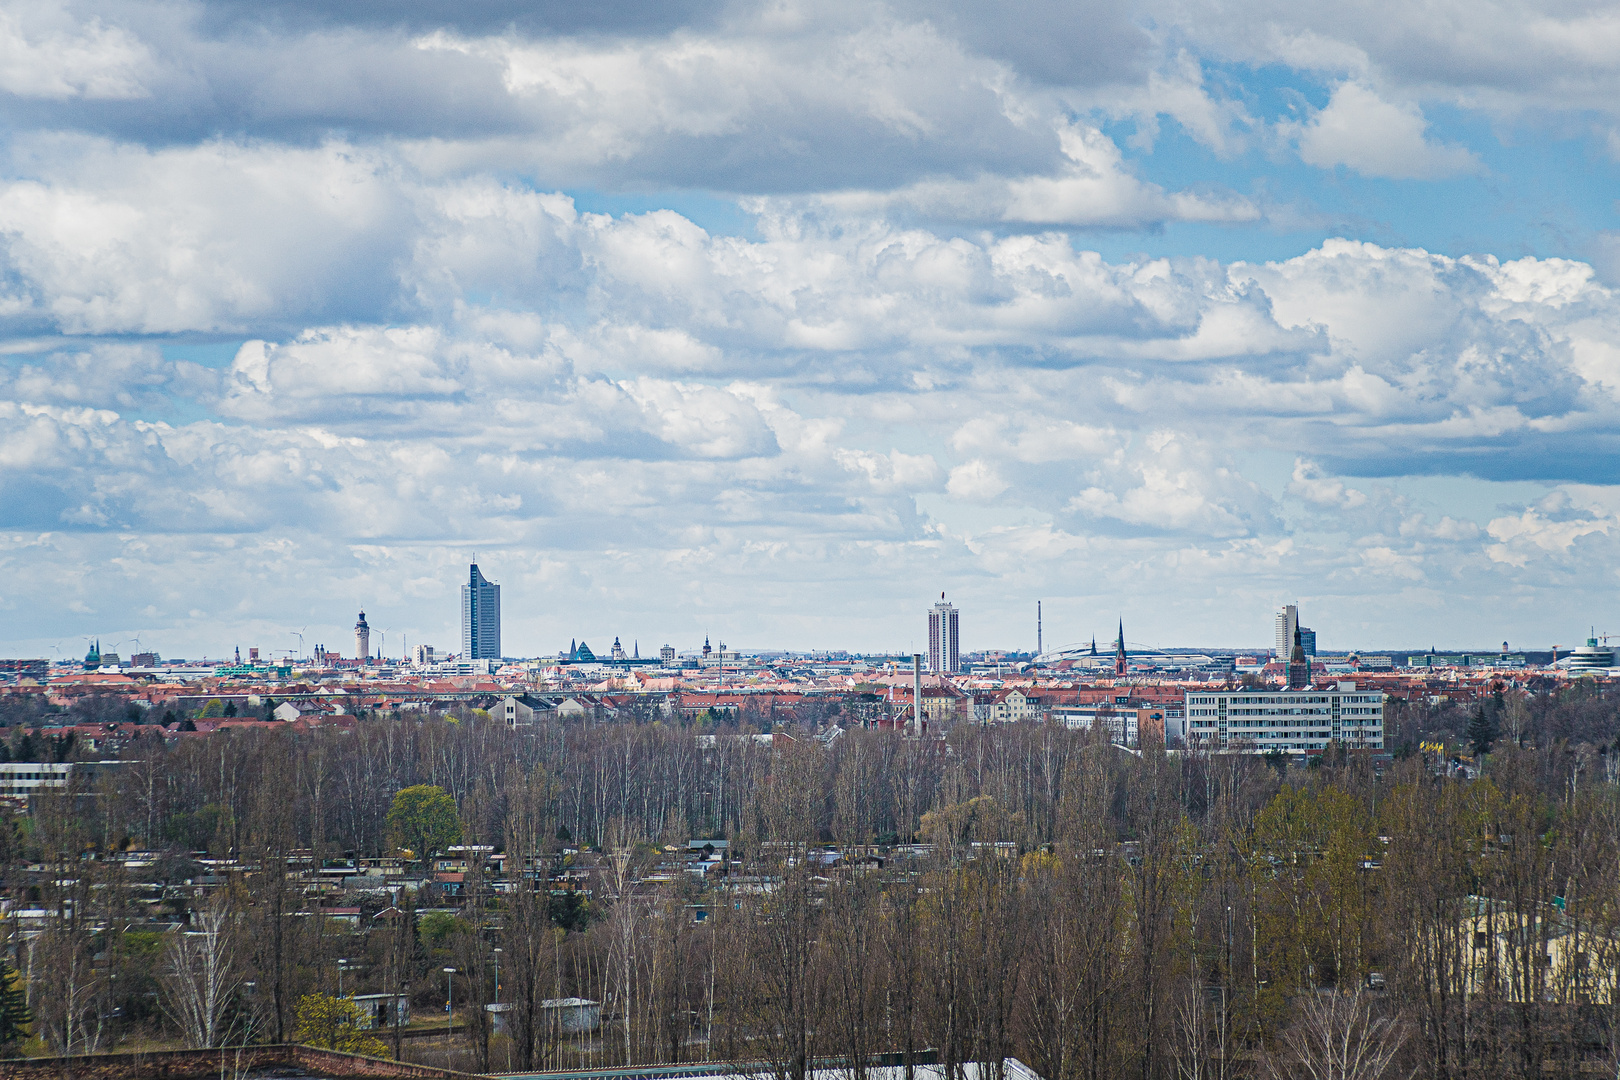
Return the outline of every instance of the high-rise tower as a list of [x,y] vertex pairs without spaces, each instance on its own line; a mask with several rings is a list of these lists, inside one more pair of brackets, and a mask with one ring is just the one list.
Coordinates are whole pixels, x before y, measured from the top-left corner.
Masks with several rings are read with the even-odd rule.
[[501,658],[500,587],[484,578],[475,562],[470,564],[468,580],[461,588],[461,655],[464,660]]
[[363,610],[359,612],[357,622],[354,628],[355,638],[355,651],[357,659],[363,663],[370,658],[369,639],[369,627]]
[[959,631],[959,612],[956,608],[945,601],[945,595],[942,591],[940,601],[929,611],[929,669],[936,674],[960,672]]

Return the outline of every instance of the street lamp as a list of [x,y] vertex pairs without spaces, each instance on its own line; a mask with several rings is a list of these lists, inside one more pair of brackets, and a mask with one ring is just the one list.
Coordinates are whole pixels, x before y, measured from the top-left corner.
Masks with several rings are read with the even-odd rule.
[[337,963],[339,987],[339,997],[344,997],[344,973],[349,962],[347,959],[337,959]]
[[453,967],[443,967],[443,971],[447,977],[447,1052],[448,1054],[449,1043],[453,1035],[453,977],[457,969]]
[[500,947],[494,947],[493,950],[495,985],[495,1001],[499,1004],[500,992],[499,967],[499,961],[502,950]]

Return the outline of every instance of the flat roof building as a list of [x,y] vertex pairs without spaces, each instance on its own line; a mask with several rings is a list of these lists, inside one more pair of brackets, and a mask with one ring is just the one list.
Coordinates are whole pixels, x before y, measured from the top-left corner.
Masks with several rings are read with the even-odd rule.
[[1330,742],[1352,749],[1383,749],[1384,692],[1357,689],[1355,682],[1340,682],[1327,689],[1307,688],[1292,690],[1246,688],[1218,691],[1188,691],[1185,696],[1187,745],[1262,753],[1281,751],[1292,754],[1306,754],[1326,749]]

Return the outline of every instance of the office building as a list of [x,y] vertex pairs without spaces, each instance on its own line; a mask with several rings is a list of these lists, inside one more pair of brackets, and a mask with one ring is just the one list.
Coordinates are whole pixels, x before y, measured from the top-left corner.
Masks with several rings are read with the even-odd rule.
[[484,578],[475,562],[470,564],[468,582],[461,587],[461,656],[462,660],[496,659],[501,658],[500,587]]
[[[355,638],[355,654],[358,660],[363,663],[370,658],[369,641],[369,627],[363,610],[359,612],[357,623],[354,628]],[[240,663],[240,658],[238,654],[238,663]]]
[[955,607],[946,602],[942,591],[940,602],[935,604],[929,613],[928,622],[929,646],[929,670],[937,674],[956,673],[960,671],[959,626],[959,612]]
[[1316,633],[1313,629],[1301,626],[1299,630],[1299,640],[1305,656],[1314,659],[1317,653]]
[[676,659],[676,651],[673,646],[666,644],[660,648],[660,655],[661,663],[666,667],[675,665]]
[[1588,638],[1585,645],[1574,648],[1567,658],[1567,668],[1571,673],[1586,672],[1605,672],[1616,665],[1616,653],[1605,644],[1600,647],[1597,637]]
[[1381,691],[1357,690],[1355,682],[1338,682],[1328,689],[1268,690],[1241,688],[1217,692],[1190,691],[1185,694],[1187,745],[1259,753],[1276,751],[1304,754],[1325,749],[1332,742],[1353,749],[1383,749],[1383,716],[1385,695]]
[[1299,628],[1298,605],[1286,605],[1275,617],[1274,655],[1285,663],[1290,658],[1296,632]]

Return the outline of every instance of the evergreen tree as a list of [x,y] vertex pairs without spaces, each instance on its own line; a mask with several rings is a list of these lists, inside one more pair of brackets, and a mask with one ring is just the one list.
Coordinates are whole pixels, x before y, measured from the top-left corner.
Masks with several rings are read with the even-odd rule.
[[5,961],[0,959],[0,1056],[10,1056],[28,1036],[28,1026],[32,1021],[20,975]]
[[1476,756],[1487,754],[1498,735],[1498,728],[1494,711],[1487,711],[1483,705],[1478,705],[1468,725],[1468,735]]

